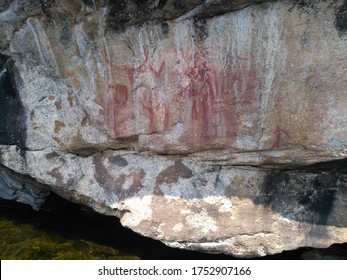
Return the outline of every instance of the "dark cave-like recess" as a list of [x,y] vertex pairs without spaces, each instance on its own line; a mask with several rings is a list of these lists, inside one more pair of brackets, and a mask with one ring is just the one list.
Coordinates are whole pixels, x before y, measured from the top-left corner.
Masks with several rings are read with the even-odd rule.
[[345,0],[343,4],[337,9],[336,14],[335,25],[340,34],[341,35],[347,31],[347,0]]
[[0,55],[0,145],[16,145],[23,150],[25,147],[26,133],[25,116],[25,110],[16,87],[15,71],[15,67],[13,62],[7,57],[3,55]]

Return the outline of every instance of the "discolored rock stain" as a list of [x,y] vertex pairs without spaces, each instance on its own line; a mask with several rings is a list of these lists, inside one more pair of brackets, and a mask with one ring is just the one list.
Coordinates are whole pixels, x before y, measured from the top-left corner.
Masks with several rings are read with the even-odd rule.
[[68,93],[68,100],[70,108],[74,107],[73,106],[73,95],[70,93]]
[[239,197],[251,199],[255,197],[257,193],[259,182],[261,180],[261,176],[260,175],[257,179],[253,178],[249,180],[242,176],[236,175],[233,179],[232,183],[229,185],[225,192],[225,196],[228,197],[238,196]]
[[111,189],[112,187],[112,180],[113,180],[111,176],[103,163],[104,156],[103,158],[102,154],[95,154],[93,158],[93,162],[95,170],[95,178],[99,184],[99,185],[105,189]]
[[177,183],[180,178],[190,179],[193,175],[192,170],[183,164],[181,160],[177,160],[174,165],[168,167],[159,173],[156,177],[156,181],[155,186],[153,190],[153,194],[158,196],[162,196],[165,197],[165,195],[160,188],[160,185],[164,183],[171,184]]
[[0,145],[16,145],[22,149],[25,149],[26,136],[26,113],[17,88],[18,83],[20,82],[17,73],[14,62],[7,56],[0,54]]
[[65,127],[65,124],[60,121],[56,120],[55,121],[55,126],[54,131],[55,133],[59,133],[61,130],[61,129]]
[[159,0],[158,5],[157,3],[157,8],[161,9],[167,4],[168,0]]
[[168,37],[169,31],[169,26],[167,22],[162,22],[161,24],[161,28],[163,36],[166,38]]
[[299,203],[306,206],[311,211],[318,214],[318,224],[327,224],[327,222],[335,200],[336,199],[337,185],[338,176],[334,174],[322,174],[317,176],[314,182],[313,189],[306,191],[300,200]]
[[108,158],[108,161],[113,164],[115,164],[120,167],[124,167],[128,165],[128,161],[123,157],[119,156],[115,157],[112,157]]
[[335,26],[339,33],[341,35],[347,31],[347,0],[344,1],[344,2],[336,11]]
[[85,5],[91,7],[92,9],[95,5],[94,0],[83,0],[83,1]]
[[[141,171],[133,171],[129,173],[131,174],[120,174],[118,178],[112,183],[112,186],[111,191],[115,192],[121,201],[122,200],[132,197],[138,196],[138,194],[144,186],[143,187],[142,181],[144,178],[146,174],[144,170],[139,170]],[[132,178],[132,183],[129,188],[125,188],[125,185],[126,181],[131,180]]]
[[66,45],[70,42],[72,38],[72,33],[71,28],[69,24],[70,23],[65,23],[63,27],[62,28],[60,38],[60,42],[64,45]]
[[57,110],[61,110],[62,108],[62,101],[60,98],[59,100],[54,103],[54,104],[57,109]]
[[56,152],[52,152],[50,153],[49,153],[45,155],[46,159],[51,159],[61,156]]
[[[93,161],[95,168],[95,178],[99,184],[105,191],[109,196],[112,192],[118,196],[119,200],[123,200],[127,198],[137,196],[139,192],[143,188],[142,181],[146,175],[145,171],[142,169],[138,171],[131,171],[130,173],[124,174],[125,173],[120,174],[116,173],[113,177],[105,166],[103,162],[106,158],[101,154],[97,154],[93,156]],[[132,183],[129,188],[125,188],[125,184],[128,180],[132,180]],[[119,158],[115,160],[125,165],[125,161],[118,159],[122,157],[117,157]]]
[[193,25],[195,33],[195,40],[199,41],[203,41],[204,40],[208,37],[209,33],[208,26],[206,19],[202,18],[194,18]]
[[61,166],[55,168],[48,172],[48,174],[56,179],[56,180],[55,184],[63,189],[71,189],[74,185],[75,180],[72,178],[68,179],[65,183],[64,181],[64,177],[60,170],[61,167],[67,163],[67,160],[62,157],[57,153],[55,152],[53,152],[46,155],[46,157],[47,159],[59,161],[61,164]]
[[257,197],[256,198],[256,203],[265,204],[263,205],[270,206],[276,203],[279,196],[281,196],[281,186],[287,186],[289,181],[289,177],[287,173],[283,172],[278,172],[274,171],[276,172],[271,172],[266,175],[263,182],[261,189],[261,195]]
[[156,186],[158,186],[164,183],[171,184],[178,182],[179,179],[182,178],[188,179],[192,177],[193,175],[192,170],[185,165],[179,160],[177,161],[176,161],[174,165],[168,167],[159,173],[156,178]]
[[[333,209],[337,194],[347,181],[346,175],[341,173],[309,173],[302,171],[286,171],[269,171],[258,190],[258,193],[253,200],[255,204],[262,204],[290,219],[302,222],[307,222],[315,224],[326,225],[329,223],[329,217]],[[307,180],[307,176],[312,177]]]

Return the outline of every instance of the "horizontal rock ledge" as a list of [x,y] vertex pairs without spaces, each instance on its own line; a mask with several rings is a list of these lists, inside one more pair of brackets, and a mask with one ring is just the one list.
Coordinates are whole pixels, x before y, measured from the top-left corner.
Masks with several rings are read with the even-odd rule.
[[118,216],[122,224],[143,235],[159,240],[172,247],[247,257],[261,256],[308,246],[320,248],[347,241],[347,164],[347,105],[346,90],[347,64],[346,1],[284,1],[260,3],[265,1],[155,1],[46,1],[13,0],[0,4],[0,196],[30,204],[38,210],[50,190],[76,203],[86,205],[103,214]]

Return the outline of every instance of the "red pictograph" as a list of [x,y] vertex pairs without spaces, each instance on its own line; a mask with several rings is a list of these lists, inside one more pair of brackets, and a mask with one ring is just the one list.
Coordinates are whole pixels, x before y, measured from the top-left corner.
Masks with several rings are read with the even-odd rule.
[[289,137],[289,133],[285,130],[277,126],[274,132],[274,136],[275,140],[273,144],[270,149],[270,150],[277,149],[280,147],[281,142],[284,138],[288,138]]
[[[242,104],[258,102],[260,98],[258,90],[262,83],[257,70],[252,63],[252,55],[245,56],[237,55],[232,58],[223,70],[212,61],[208,52],[203,46],[196,46],[193,53],[187,50],[176,50],[178,56],[183,62],[175,65],[166,65],[167,61],[162,58],[154,59],[155,55],[161,56],[153,50],[146,44],[141,51],[141,55],[137,63],[121,64],[114,63],[106,49],[103,53],[106,62],[110,68],[110,82],[106,90],[105,98],[105,106],[107,113],[107,123],[117,137],[125,137],[138,132],[134,130],[139,126],[140,132],[153,133],[168,130],[178,121],[183,125],[182,134],[179,139],[185,144],[196,147],[212,144],[230,145],[236,139],[239,119],[237,115],[237,110],[242,110]],[[170,92],[157,92],[155,88],[162,83],[164,78],[172,80]]]
[[[165,104],[161,104],[160,101],[153,97],[153,93],[147,89],[142,91],[140,95],[135,98],[131,93],[135,89],[136,85],[135,81],[141,73],[145,73],[146,71],[152,75],[155,79],[159,81],[165,68],[165,61],[161,62],[158,67],[153,63],[151,61],[151,53],[148,45],[145,45],[142,50],[143,56],[143,60],[137,65],[131,67],[127,65],[121,65],[113,63],[108,52],[104,48],[103,55],[105,60],[111,70],[110,73],[110,78],[111,82],[108,84],[106,96],[108,96],[106,108],[108,124],[114,133],[116,137],[120,136],[124,137],[124,134],[129,134],[133,133],[135,119],[135,114],[130,114],[129,111],[133,110],[139,102],[142,115],[142,118],[147,119],[144,123],[148,123],[148,132],[152,133],[162,128],[166,128],[170,125],[169,110],[168,106]],[[160,107],[163,107],[164,114],[164,118],[157,117]]]

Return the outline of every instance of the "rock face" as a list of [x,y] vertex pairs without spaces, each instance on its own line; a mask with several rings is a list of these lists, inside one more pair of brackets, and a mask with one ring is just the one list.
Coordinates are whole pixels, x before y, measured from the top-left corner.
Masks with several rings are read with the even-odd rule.
[[347,241],[347,34],[346,1],[331,1],[309,0],[288,2],[242,1],[110,1],[78,0],[43,1],[16,0],[0,2],[0,100],[0,195],[7,199],[15,199],[39,208],[50,190],[70,200],[88,206],[101,213],[118,216],[124,226],[174,247],[248,257],[267,255],[304,246],[323,247]]

